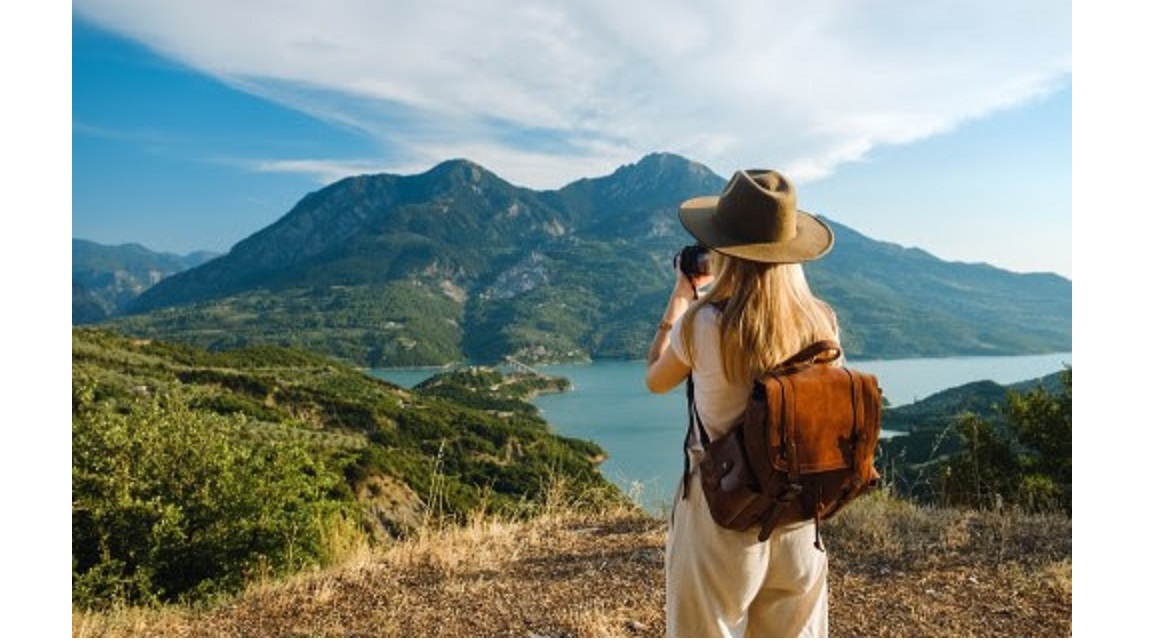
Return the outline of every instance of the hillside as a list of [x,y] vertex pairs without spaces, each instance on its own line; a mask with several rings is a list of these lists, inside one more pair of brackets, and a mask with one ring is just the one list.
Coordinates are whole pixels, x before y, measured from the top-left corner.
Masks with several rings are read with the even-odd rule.
[[[413,508],[438,500],[444,514],[463,516],[483,501],[492,509],[519,509],[521,499],[539,499],[552,476],[564,478],[582,491],[619,494],[594,468],[606,453],[596,444],[555,434],[528,400],[534,393],[563,390],[568,381],[474,368],[444,372],[408,391],[319,354],[269,347],[213,353],[173,343],[132,339],[95,329],[73,329],[73,375],[74,412],[83,407],[129,407],[151,398],[171,399],[193,411],[244,419],[255,437],[311,442],[320,449],[338,453],[353,494],[369,485],[386,484],[406,499],[396,506],[374,505],[375,518],[393,528],[410,527]],[[433,476],[438,476],[439,486],[432,487]]]
[[885,442],[883,449],[889,460],[898,460],[901,464],[916,465],[953,453],[959,446],[958,436],[954,431],[954,424],[959,416],[970,413],[993,421],[999,420],[998,409],[1005,405],[1009,392],[1021,393],[1040,386],[1051,392],[1059,390],[1059,372],[1041,378],[1005,385],[988,380],[976,381],[941,391],[907,405],[885,409],[883,415],[884,429],[906,434],[892,437]]
[[[305,348],[371,367],[440,364],[455,362],[494,363],[509,355],[526,362],[642,357],[667,292],[672,255],[691,240],[677,220],[677,207],[688,196],[719,192],[726,181],[702,165],[671,154],[652,154],[607,176],[580,180],[555,191],[536,191],[513,185],[466,159],[447,161],[418,176],[370,175],[347,178],[308,195],[279,220],[237,244],[229,254],[167,278],[142,293],[109,327],[130,335],[159,338],[215,349],[267,344]],[[839,311],[846,350],[857,358],[1038,353],[1071,350],[1071,281],[1051,274],[1016,274],[984,265],[944,262],[924,252],[873,240],[830,220],[838,239],[830,257],[810,266],[812,287]]]
[[605,505],[626,503],[626,497],[596,470],[606,453],[596,444],[555,434],[528,399],[536,393],[565,389],[566,380],[474,368],[446,372],[409,391],[323,356],[272,347],[213,353],[171,343],[132,339],[95,329],[72,330],[72,509],[73,599],[88,602],[167,600],[234,587],[255,563],[277,575],[325,558],[332,541],[343,537],[381,542],[405,534],[430,521],[461,521],[479,510],[509,518],[530,516],[541,509],[550,487],[560,482],[589,502]]
[[[664,633],[663,602],[664,522],[626,510],[590,512],[561,506],[534,520],[512,523],[490,518],[462,528],[424,530],[414,539],[381,551],[364,550],[336,568],[254,586],[242,595],[209,607],[122,610],[104,614],[73,610],[73,636],[198,637],[661,637]],[[1067,518],[920,508],[879,495],[862,499],[827,524],[823,535],[830,554],[830,636],[835,637],[1071,637],[1072,628],[1071,522]]]

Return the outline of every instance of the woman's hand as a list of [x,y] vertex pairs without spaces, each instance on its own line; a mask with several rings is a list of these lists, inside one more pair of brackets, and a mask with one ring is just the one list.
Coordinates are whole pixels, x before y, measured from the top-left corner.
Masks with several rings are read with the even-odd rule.
[[678,256],[674,262],[676,278],[676,283],[671,295],[672,298],[685,298],[692,300],[698,297],[698,289],[702,288],[709,284],[714,280],[714,276],[710,274],[705,274],[694,276],[690,278],[683,273],[678,264]]
[[668,334],[672,326],[683,314],[697,297],[698,289],[712,282],[713,275],[701,275],[689,278],[676,266],[676,283],[672,291],[660,323],[648,352],[648,367],[646,379],[648,389],[656,393],[664,393],[679,384],[690,372],[688,365],[682,362],[669,347]]

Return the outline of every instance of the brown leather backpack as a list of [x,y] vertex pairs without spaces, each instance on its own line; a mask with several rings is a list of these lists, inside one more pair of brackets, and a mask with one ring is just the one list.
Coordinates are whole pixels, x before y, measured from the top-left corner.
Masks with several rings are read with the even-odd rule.
[[873,464],[880,431],[881,393],[876,376],[832,364],[841,354],[839,343],[823,340],[807,347],[754,384],[744,416],[727,434],[711,442],[695,408],[693,382],[688,379],[689,429],[697,424],[705,453],[700,463],[701,482],[713,520],[722,527],[741,531],[758,525],[760,541],[766,540],[777,525],[812,518],[816,521],[816,547],[822,549],[818,525],[864,492],[878,485],[880,477]]

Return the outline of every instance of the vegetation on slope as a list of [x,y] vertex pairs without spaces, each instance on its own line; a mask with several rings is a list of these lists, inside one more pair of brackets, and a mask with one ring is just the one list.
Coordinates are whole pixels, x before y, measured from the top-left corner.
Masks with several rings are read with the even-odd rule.
[[167,253],[157,253],[137,244],[110,246],[74,238],[72,244],[73,324],[96,323],[120,311],[122,307],[164,278],[197,266],[215,256],[209,252],[199,252],[184,256]]
[[[168,343],[134,340],[94,329],[73,329],[73,597],[87,605],[198,598],[235,589],[257,573],[277,575],[326,561],[350,527],[378,540],[406,533],[431,517],[462,521],[477,510],[520,518],[538,511],[547,487],[559,478],[587,497],[608,504],[625,501],[621,493],[598,473],[595,465],[605,454],[597,445],[553,434],[534,408],[514,392],[531,393],[555,383],[488,371],[446,372],[427,392],[407,391],[328,358],[299,351],[269,347],[214,353]],[[443,396],[477,395],[479,382],[505,389],[497,407],[450,401]]]
[[932,503],[987,508],[1013,504],[1033,511],[1056,510],[1071,514],[1072,472],[1072,367],[1066,366],[1062,371],[1041,379],[1007,387],[985,380],[944,391],[911,405],[884,410],[884,427],[906,433],[883,442],[880,451],[881,465],[889,471],[887,481],[903,495]]
[[419,280],[385,283],[253,290],[214,300],[194,303],[186,307],[161,309],[147,315],[125,316],[107,324],[119,333],[140,336],[161,336],[212,351],[267,345],[308,350],[369,367],[424,365],[428,363],[447,364],[461,360],[459,345],[462,339],[460,321],[462,306]]

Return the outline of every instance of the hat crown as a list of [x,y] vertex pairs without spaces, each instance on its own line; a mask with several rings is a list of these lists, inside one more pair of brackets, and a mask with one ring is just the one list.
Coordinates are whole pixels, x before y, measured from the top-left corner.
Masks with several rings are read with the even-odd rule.
[[751,243],[769,243],[784,242],[795,238],[797,233],[796,216],[796,194],[791,182],[783,175],[773,170],[740,170],[735,173],[719,198],[716,208],[716,221],[730,236],[742,238]]
[[798,209],[796,190],[785,176],[774,170],[750,169],[737,171],[719,196],[698,196],[681,203],[679,214],[681,223],[699,242],[720,253],[737,258],[768,263],[794,263],[817,259],[830,251],[834,243],[834,233],[828,224],[810,213]]

